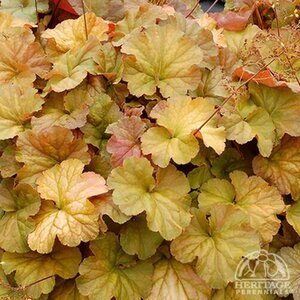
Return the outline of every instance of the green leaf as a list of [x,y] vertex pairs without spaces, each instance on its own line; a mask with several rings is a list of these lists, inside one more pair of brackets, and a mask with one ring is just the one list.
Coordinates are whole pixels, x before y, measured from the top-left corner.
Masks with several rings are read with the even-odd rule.
[[[25,296],[26,298],[25,292],[24,290],[11,284],[11,283],[9,279],[5,274],[3,270],[2,265],[0,265],[0,299],[7,300],[12,300],[10,299],[17,300],[24,300]],[[0,252],[0,260],[2,260],[3,251],[1,249]]]
[[65,96],[61,93],[59,94],[52,92],[48,97],[46,102],[43,106],[43,108],[38,117],[33,117],[31,122],[32,128],[41,131],[47,130],[49,128],[55,126],[71,129],[79,128],[85,125],[89,111],[88,107],[91,101],[87,91],[84,86],[79,86],[72,90]]
[[227,205],[214,205],[211,208],[209,217],[202,210],[192,209],[193,215],[191,223],[182,234],[171,243],[171,252],[176,259],[183,263],[191,262],[197,257],[196,268],[197,274],[207,282],[211,288],[223,288],[230,282],[234,280],[235,271],[238,264],[244,255],[260,249],[259,238],[255,231],[249,225],[249,221],[247,215],[241,211]]
[[222,117],[220,124],[224,126],[227,134],[226,138],[230,140],[234,140],[240,144],[244,144],[250,141],[255,137],[257,138],[257,145],[260,152],[262,156],[269,156],[271,153],[275,139],[275,127],[269,114],[262,108],[256,108],[254,111],[250,112],[246,115],[244,115],[240,112],[231,113],[227,116]]
[[192,189],[196,189],[198,188],[208,180],[212,178],[213,177],[210,171],[210,169],[207,165],[203,165],[194,169],[188,173],[187,177],[189,180],[190,185]]
[[280,221],[276,215],[282,212],[285,207],[284,203],[280,194],[276,188],[268,185],[262,178],[254,176],[248,177],[246,173],[239,171],[234,171],[229,175],[231,179],[231,184],[227,180],[213,179],[202,185],[198,199],[200,208],[208,211],[213,204],[221,203],[233,205],[249,215],[251,226],[261,235],[264,242],[270,242],[280,227]]
[[247,148],[243,151],[239,150],[239,151],[234,148],[227,148],[221,155],[215,158],[211,159],[211,164],[212,166],[210,170],[213,175],[219,178],[229,179],[229,173],[235,170],[240,170],[245,172],[248,174],[253,174],[252,167],[252,161],[253,155],[248,153]]
[[107,182],[110,189],[114,189],[113,194],[113,202],[119,206],[121,211],[127,215],[137,215],[146,210],[148,228],[154,232],[158,232],[167,240],[171,240],[180,234],[185,227],[189,224],[191,216],[188,211],[189,211],[190,200],[188,196],[189,188],[188,180],[182,172],[177,171],[175,167],[171,165],[164,169],[158,169],[155,180],[153,177],[153,168],[147,159],[131,157],[124,161],[123,166],[114,169],[108,179]]
[[123,65],[122,56],[120,52],[119,52],[116,47],[115,49],[111,43],[107,43],[103,45],[102,46],[97,56],[95,56],[95,62],[98,64],[97,69],[97,73],[103,75],[110,83],[114,83],[115,84],[119,83],[122,77],[124,67]]
[[187,264],[183,264],[172,258],[170,259],[165,259],[161,260],[155,264],[155,268],[153,276],[153,285],[152,290],[147,300],[193,300],[195,299],[208,300],[210,295],[210,290],[205,282],[196,274],[191,266]]
[[299,175],[300,161],[300,138],[294,138],[286,136],[282,139],[281,144],[274,148],[269,158],[265,158],[261,156],[256,156],[253,161],[253,169],[255,174],[261,177],[271,184],[277,187],[281,194],[285,195],[290,194],[294,200],[300,200],[300,179]]
[[5,212],[0,221],[0,247],[6,251],[22,253],[30,250],[27,243],[28,234],[34,230],[35,224],[31,217],[38,213],[40,206],[40,198],[38,193],[30,186],[26,184],[20,184],[14,187],[14,180],[11,179],[1,181],[0,190],[0,208]]
[[297,299],[297,293],[299,298],[300,271],[300,264],[299,266],[300,258],[300,242],[293,247],[294,248],[288,247],[284,247],[280,249],[279,253],[280,255],[283,259],[286,264],[287,268],[289,272],[289,281],[288,281],[290,289],[294,290],[294,299]]
[[143,134],[141,139],[142,143],[142,150],[145,155],[150,154],[152,159],[154,163],[161,167],[165,167],[169,164],[171,159],[178,164],[185,164],[191,161],[197,154],[199,150],[199,146],[197,140],[191,133],[186,135],[174,135],[167,129],[163,127],[155,127],[150,129],[144,134]]
[[120,234],[120,243],[123,249],[127,254],[132,255],[138,254],[139,259],[145,260],[155,254],[156,250],[163,240],[159,233],[154,232],[149,230],[147,226],[147,222],[145,220],[143,216],[138,216],[133,218],[122,227]]
[[228,96],[228,92],[225,87],[226,86],[224,78],[224,75],[220,67],[217,67],[212,70],[204,69],[201,76],[201,79],[196,90],[192,93],[193,96],[209,98],[224,98]]
[[[258,288],[253,291],[257,292],[254,294],[250,294],[244,293],[244,295],[241,291],[234,288],[234,283],[232,284],[228,284],[226,288],[224,289],[215,290],[212,296],[211,300],[279,300],[283,298],[280,298],[276,295],[268,294],[264,294],[268,291],[262,288]],[[249,291],[251,291],[250,288]]]
[[300,136],[300,120],[297,112],[300,110],[300,93],[294,93],[288,88],[272,88],[262,85],[258,85],[254,83],[249,83],[249,89],[251,96],[252,101],[258,106],[264,108],[269,114],[275,126],[278,138],[282,138],[285,133],[286,133],[292,136]]
[[[16,17],[27,20],[27,21],[35,23],[37,22],[37,16],[36,11],[35,0],[30,0],[26,1],[22,0],[2,0],[1,3],[1,10],[2,10],[11,14]],[[36,0],[37,6],[37,11],[40,13],[46,13],[49,9],[49,7],[48,0]]]
[[92,158],[90,163],[85,167],[86,171],[91,171],[96,173],[99,174],[105,178],[107,178],[110,173],[112,168],[111,163],[111,158],[108,152],[104,149],[99,152],[99,155],[96,155]]
[[0,140],[12,138],[16,136],[20,133],[24,131],[26,127],[26,123],[30,118],[33,113],[41,109],[43,101],[34,88],[15,84],[12,83],[4,85],[2,84],[0,87]]
[[16,152],[15,145],[11,144],[9,144],[3,151],[3,152],[0,158],[0,167],[1,177],[6,178],[14,176],[22,166],[22,164],[16,161],[16,156],[15,158]]
[[300,208],[299,201],[296,202],[292,204],[287,207],[286,218],[289,224],[291,224],[297,233],[300,234],[300,228],[299,224],[300,218]]
[[161,94],[165,97],[185,95],[187,91],[195,89],[200,78],[200,73],[199,68],[194,65],[202,62],[203,54],[200,48],[188,37],[184,36],[183,32],[170,25],[161,26],[157,25],[152,25],[144,30],[133,35],[122,45],[122,52],[129,55],[125,59],[125,66],[123,79],[128,82],[129,91],[134,95],[139,97],[143,95],[153,95],[158,87]]
[[[185,164],[191,161],[197,154],[199,150],[198,142],[192,133],[207,121],[214,111],[214,104],[203,98],[199,98],[193,99],[189,97],[175,97],[164,101],[160,101],[153,109],[150,114],[151,117],[157,119],[157,123],[161,127],[154,127],[149,129],[142,137],[142,147],[144,154],[152,154],[152,158],[155,163],[161,167],[166,167],[172,158],[176,164]],[[210,146],[219,154],[225,149],[225,132],[223,127],[217,128],[213,119],[200,130],[205,146]]]
[[[53,250],[51,254],[43,255],[32,251],[23,254],[19,254],[6,252],[3,254],[1,263],[5,274],[9,274],[16,270],[15,279],[18,285],[22,287],[25,287],[34,283],[40,280],[45,279],[39,283],[33,285],[26,289],[26,293],[33,298],[37,298],[42,294],[48,294],[53,290],[55,283],[55,274],[65,279],[73,278],[77,274],[79,265],[81,260],[81,255],[79,249],[65,247],[61,245],[57,245]],[[53,276],[47,279],[48,276]]]
[[[178,13],[176,12],[171,14],[166,22],[178,30],[182,31],[185,35],[194,41],[201,49],[203,53],[203,59],[197,63],[200,67],[209,69],[210,71],[216,64],[216,60],[219,52],[214,41],[213,33],[209,30],[200,26],[198,18],[188,18],[184,16],[194,9],[194,4],[192,1],[188,0],[191,7],[186,14]],[[197,9],[199,9],[199,15],[203,14],[202,13],[199,5],[193,13],[193,16]],[[184,0],[185,4],[187,4],[187,0]],[[173,5],[170,1],[168,5]],[[201,76],[203,79],[203,72]],[[176,5],[174,1],[175,7],[176,10]]]
[[0,28],[0,32],[2,33],[6,31],[9,27],[18,27],[33,26],[34,24],[23,19],[18,18],[7,12],[4,12],[4,10],[0,8],[0,24],[1,22]]
[[35,230],[28,236],[28,242],[31,249],[43,253],[47,253],[51,252],[56,236],[62,244],[73,247],[79,245],[81,241],[87,242],[96,238],[99,231],[98,222],[98,215],[95,207],[87,198],[108,192],[105,181],[100,175],[90,172],[82,173],[84,166],[80,160],[76,159],[68,159],[46,171],[37,179],[38,191],[44,200],[40,211],[35,218],[37,224]]
[[238,32],[232,31],[225,31],[224,33],[226,40],[227,46],[229,51],[237,55],[242,57],[243,51],[247,51],[250,47],[253,42],[254,38],[257,34],[257,33],[261,31],[258,26],[250,24],[243,30]]
[[56,299],[63,300],[88,300],[88,297],[80,294],[76,285],[76,284],[75,280],[66,280],[61,283],[56,285],[55,289],[49,295],[48,300],[58,300]]
[[105,135],[105,131],[109,124],[113,123],[119,120],[122,115],[118,106],[108,95],[104,94],[100,94],[99,96],[95,98],[94,103],[91,105],[89,114],[87,119],[88,121],[86,125],[82,129],[84,136],[85,141],[90,144],[98,148],[101,148],[101,139],[109,137]]
[[146,297],[150,291],[151,287],[151,280],[153,268],[150,262],[146,261],[137,261],[132,257],[124,253],[120,247],[116,236],[112,233],[109,233],[90,243],[90,248],[93,254],[82,262],[79,269],[80,276],[76,280],[78,288],[81,294],[88,296],[90,300],[109,300],[114,297],[117,300],[139,300]]

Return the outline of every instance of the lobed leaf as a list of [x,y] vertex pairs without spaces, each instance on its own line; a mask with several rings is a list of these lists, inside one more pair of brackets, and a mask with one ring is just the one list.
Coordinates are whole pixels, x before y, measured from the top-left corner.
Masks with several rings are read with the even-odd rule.
[[24,182],[34,183],[38,176],[45,170],[49,169],[67,159],[75,158],[81,160],[84,164],[88,164],[90,160],[90,156],[87,151],[88,149],[87,145],[80,139],[75,138],[70,130],[55,126],[40,132],[37,129],[25,131],[22,135],[20,135],[17,142],[16,160],[25,164],[18,172],[18,178]]
[[[211,115],[214,111],[214,105],[204,98],[199,98],[193,99],[189,97],[175,97],[167,100],[159,102],[153,109],[149,115],[157,120],[158,127],[151,128],[141,137],[143,154],[152,154],[152,158],[155,163],[161,167],[166,167],[172,158],[176,164],[185,164],[191,161],[197,154],[199,150],[198,141],[191,132],[198,129]],[[211,146],[217,153],[221,153],[225,147],[225,134],[223,126],[218,128],[213,120],[200,130],[205,146]]]
[[154,283],[150,294],[147,300],[167,300],[180,299],[184,300],[201,299],[205,300],[209,299],[210,294],[210,290],[205,282],[196,274],[191,266],[187,264],[183,264],[179,262],[174,259],[164,259],[159,261],[155,265],[153,279]]
[[0,187],[0,208],[4,211],[4,215],[0,219],[0,247],[6,251],[22,253],[29,251],[27,240],[28,234],[34,230],[35,224],[31,217],[38,213],[41,204],[38,192],[30,186],[26,184],[18,184],[15,188],[13,179],[2,180]]
[[153,271],[153,267],[149,261],[137,261],[132,257],[125,254],[120,247],[117,238],[113,233],[109,233],[90,243],[90,248],[93,254],[94,255],[84,259],[79,270],[80,275],[76,280],[78,288],[81,294],[88,296],[90,300],[95,300],[100,298],[104,300],[109,300],[114,297],[118,300],[125,299],[129,299],[138,300],[147,296],[151,287],[151,278]]
[[13,138],[18,135],[25,130],[27,124],[31,117],[33,113],[41,109],[43,101],[39,94],[37,94],[37,90],[31,87],[27,87],[13,83],[2,85],[0,87],[0,140],[4,140],[6,139]]
[[230,282],[234,281],[234,275],[236,267],[243,256],[249,253],[260,249],[259,238],[255,231],[249,225],[249,220],[246,214],[230,206],[224,205],[212,205],[208,218],[203,211],[196,209],[192,209],[193,217],[191,223],[179,237],[172,241],[171,246],[171,252],[176,259],[183,263],[191,262],[197,257],[196,268],[197,274],[207,282],[210,287],[219,289],[224,287]]
[[[48,294],[53,290],[55,283],[55,274],[65,279],[73,278],[77,274],[79,265],[81,260],[81,255],[78,248],[69,248],[61,245],[56,245],[51,254],[41,254],[32,251],[21,254],[5,252],[2,257],[1,264],[6,275],[16,271],[15,278],[17,284],[24,288],[34,283],[35,284],[25,289],[27,294],[34,298],[39,298],[41,294]],[[35,283],[41,279],[46,279],[40,282]]]
[[152,25],[143,31],[136,34],[127,40],[122,46],[122,52],[128,55],[124,61],[124,72],[123,79],[128,82],[128,88],[130,93],[138,97],[144,95],[153,95],[158,87],[161,94],[165,97],[177,96],[186,94],[187,90],[195,89],[200,78],[200,73],[196,65],[202,61],[203,54],[200,48],[189,38],[184,36],[183,32],[178,30],[170,25],[161,26],[157,25]]
[[113,202],[119,206],[121,211],[127,215],[137,215],[142,212],[146,211],[148,225],[149,229],[155,232],[159,232],[163,238],[170,240],[179,235],[185,227],[189,224],[191,216],[188,211],[190,202],[188,197],[189,187],[188,181],[182,172],[177,171],[173,165],[169,165],[166,169],[159,169],[156,176],[156,180],[152,177],[153,169],[148,160],[144,158],[139,158],[131,157],[124,161],[123,166],[114,169],[108,178],[107,182],[110,189],[113,189]]
[[86,242],[96,238],[99,232],[98,223],[98,215],[95,207],[87,198],[107,192],[105,181],[100,175],[90,172],[82,173],[84,165],[79,159],[68,159],[50,169],[43,172],[42,176],[37,179],[37,189],[43,199],[41,208],[35,219],[37,224],[35,229],[28,237],[28,242],[31,249],[43,253],[47,253],[51,252],[56,238],[57,237],[63,245],[73,247],[79,245],[82,240]]

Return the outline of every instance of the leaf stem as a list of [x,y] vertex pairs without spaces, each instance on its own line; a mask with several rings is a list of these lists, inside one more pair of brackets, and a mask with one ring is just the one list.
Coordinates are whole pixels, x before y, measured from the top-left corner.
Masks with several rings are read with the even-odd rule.
[[86,40],[88,40],[88,33],[87,24],[86,15],[85,8],[83,0],[81,0],[83,12],[84,23],[85,29]]
[[21,291],[25,291],[26,289],[31,287],[32,286],[37,284],[50,278],[56,276],[54,275],[50,275],[52,276],[48,276],[37,281],[27,285],[24,287],[19,287],[21,286],[16,287],[10,286],[12,285],[7,284],[0,279],[0,286],[2,286],[11,290],[12,291],[16,292]]
[[21,288],[24,289],[24,290],[31,287],[32,286],[37,284],[48,279],[51,279],[49,278],[56,276],[54,275],[50,275],[52,276],[48,276],[37,281],[27,285],[24,287]]
[[220,0],[215,0],[211,5],[205,12],[205,13],[209,13],[218,2]]
[[200,6],[200,1],[196,0],[196,2],[192,9],[191,10],[185,17],[186,18],[190,17],[194,11],[195,11],[198,6],[199,4]]
[[259,12],[257,4],[255,2],[255,11],[258,21],[259,25],[261,29],[264,29],[264,26],[263,21],[261,17],[260,12]]
[[37,24],[39,21],[38,8],[37,0],[35,0],[35,8],[37,20]]

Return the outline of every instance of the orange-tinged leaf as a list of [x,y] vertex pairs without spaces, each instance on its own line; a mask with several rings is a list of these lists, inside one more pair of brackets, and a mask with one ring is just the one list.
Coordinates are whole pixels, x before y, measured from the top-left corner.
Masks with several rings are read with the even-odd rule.
[[43,199],[41,210],[35,217],[37,225],[35,229],[28,237],[28,242],[31,249],[43,253],[48,253],[52,251],[56,235],[62,244],[72,247],[77,246],[82,241],[86,242],[96,238],[99,231],[97,211],[95,207],[87,198],[108,192],[104,178],[99,175],[92,172],[83,173],[84,164],[79,159],[68,159],[48,170],[44,171],[42,175],[37,181],[38,188],[37,189]]
[[247,70],[243,67],[239,67],[234,71],[234,75],[235,75],[244,80],[248,80],[250,79],[258,84],[262,84],[271,87],[288,87],[295,92],[299,92],[300,90],[300,89],[299,85],[293,84],[290,83],[285,81],[279,80],[276,79],[270,70],[265,70],[261,71],[256,74],[248,70]]
[[48,29],[42,33],[42,38],[45,38],[47,41],[47,53],[53,58],[63,54],[72,49],[77,50],[84,46],[86,43],[86,33],[85,29],[86,27],[88,36],[94,36],[99,42],[108,40],[107,31],[108,33],[108,25],[103,19],[98,17],[94,13],[90,12],[85,15],[86,24],[85,26],[84,15],[75,20],[71,19],[66,20],[60,23],[53,29]]
[[70,90],[78,86],[86,77],[88,73],[96,75],[97,71],[96,62],[95,64],[94,58],[98,51],[100,46],[98,41],[95,37],[91,36],[84,46],[78,49],[72,49],[68,51],[62,55],[54,62],[52,70],[47,74],[48,81],[43,93],[47,94],[52,91],[58,92],[62,92],[66,90]]
[[75,138],[70,130],[59,127],[51,127],[40,132],[37,130],[28,130],[19,137],[17,141],[17,148],[16,157],[18,162],[24,163],[24,166],[19,170],[18,175],[19,180],[31,183],[34,183],[36,179],[41,173],[66,159],[73,158],[80,159],[84,164],[88,164],[90,160],[90,156],[87,151],[89,149],[83,140]]
[[252,15],[253,9],[254,8],[250,8],[246,7],[237,12],[229,11],[225,13],[214,13],[210,15],[216,20],[216,21],[219,28],[224,28],[225,30],[234,31],[242,31],[247,25],[249,21],[250,16]]
[[135,116],[127,117],[120,120],[116,123],[109,125],[106,132],[113,134],[109,140],[107,146],[107,151],[112,154],[112,165],[116,167],[122,164],[125,159],[131,156],[139,157],[142,156],[140,142],[140,138],[144,132],[146,128],[145,124],[139,117]]
[[47,59],[45,54],[40,44],[34,41],[35,37],[29,29],[18,27],[11,27],[0,34],[0,46],[1,50],[0,63],[0,83],[8,82],[12,80],[25,82],[23,84],[29,84],[35,80],[37,75],[40,77],[45,78],[46,75],[50,68],[50,64]]

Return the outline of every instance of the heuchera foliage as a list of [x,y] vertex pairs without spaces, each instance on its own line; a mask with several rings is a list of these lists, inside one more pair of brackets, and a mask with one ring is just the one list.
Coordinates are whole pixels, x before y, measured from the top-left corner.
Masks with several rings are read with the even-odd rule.
[[1,0],[0,12],[0,299],[79,300],[197,300],[246,300],[257,299],[274,300],[286,295],[241,295],[234,288],[235,270],[242,257],[254,251],[265,249],[283,256],[289,268],[293,288],[300,283],[300,51],[299,0],[227,0],[224,13],[204,13],[196,1],[188,0],[54,0]]

